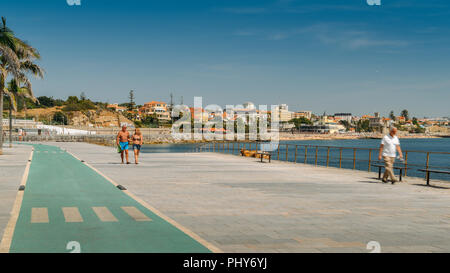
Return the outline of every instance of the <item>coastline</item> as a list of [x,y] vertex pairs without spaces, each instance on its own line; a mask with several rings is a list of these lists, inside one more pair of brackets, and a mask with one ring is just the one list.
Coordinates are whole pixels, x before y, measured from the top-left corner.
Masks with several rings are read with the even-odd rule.
[[[360,139],[380,139],[384,136],[382,134],[364,135],[324,135],[316,134],[312,135],[298,134],[280,134],[280,141],[301,140],[337,140]],[[444,138],[444,136],[434,135],[426,135],[406,134],[404,135],[399,135],[398,138],[409,139],[425,139]]]
[[[25,137],[24,141],[29,141],[46,142],[50,141],[59,142],[84,142],[106,146],[115,146],[115,141],[116,135],[111,132],[106,133],[102,133],[83,136],[66,135],[54,136],[29,136]],[[384,135],[380,134],[301,134],[283,133],[285,132],[279,134],[279,140],[282,141],[333,140],[381,139]],[[167,131],[159,130],[161,131],[144,133],[144,140],[143,144],[149,145],[164,144],[194,144],[209,143],[212,141],[204,140],[188,140],[176,139]],[[400,134],[398,138],[409,139],[436,139],[449,137],[442,135],[412,134]],[[13,141],[20,141],[17,135],[13,135]],[[256,140],[246,140],[246,142],[259,142]],[[218,140],[215,142],[223,142]]]
[[[281,141],[290,141],[313,140],[339,140],[376,139],[380,139],[384,136],[380,134],[374,135],[340,135],[308,134],[291,134],[281,133],[279,139]],[[200,140],[175,140],[170,137],[163,140],[160,139],[156,140],[144,140],[144,144],[148,145],[167,144],[192,144],[207,143],[212,141]],[[444,136],[432,135],[420,135],[409,134],[405,135],[399,135],[399,139],[437,139],[444,138]],[[257,142],[252,140],[251,142]]]

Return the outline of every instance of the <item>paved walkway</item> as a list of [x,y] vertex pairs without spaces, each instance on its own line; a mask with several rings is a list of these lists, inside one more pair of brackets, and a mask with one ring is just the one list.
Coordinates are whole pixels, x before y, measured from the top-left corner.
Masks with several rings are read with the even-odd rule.
[[194,154],[142,154],[140,165],[121,165],[119,157],[113,148],[77,143],[55,143],[83,159],[109,177],[123,185],[139,197],[207,241],[227,252],[368,252],[366,246],[369,241],[379,241],[382,252],[450,252],[450,188],[425,188],[423,179],[407,178],[408,182],[394,185],[381,183],[375,179],[376,174],[361,171],[343,170],[299,164],[275,162],[271,164],[263,164],[254,159],[228,155],[208,153]]
[[32,147],[28,145],[13,145],[13,148],[9,148],[9,144],[5,144],[3,148],[4,154],[0,156],[0,239],[10,219],[12,210],[20,183],[30,155]]
[[[69,252],[66,248],[69,242],[74,242],[75,248],[81,247],[81,252],[210,252],[207,248],[152,211],[140,202],[118,189],[115,185],[68,153],[54,146],[40,145],[34,145],[34,153],[18,217],[9,247],[9,252]],[[7,243],[10,234],[6,234],[6,239],[2,243],[2,249]]]
[[[426,188],[422,179],[409,178],[407,183],[393,185],[380,183],[372,173],[279,162],[261,164],[255,159],[211,153],[191,154],[142,154],[140,165],[119,165],[120,158],[113,148],[81,143],[52,143],[56,146],[36,145],[23,198],[11,242],[8,248],[10,252],[68,252],[66,246],[71,240],[80,243],[82,252],[206,252],[220,249],[227,252],[368,252],[366,246],[369,241],[379,241],[382,252],[450,252],[450,188]],[[10,189],[0,188],[0,195],[9,197],[9,201],[2,201],[0,210],[9,212],[31,149],[23,145],[21,155],[0,158],[0,171],[9,168],[4,175],[9,175],[13,169],[18,171],[11,180],[0,178],[0,184],[9,181]],[[66,149],[114,181],[112,182],[65,151]],[[114,182],[124,185],[129,191],[120,191],[115,187]]]

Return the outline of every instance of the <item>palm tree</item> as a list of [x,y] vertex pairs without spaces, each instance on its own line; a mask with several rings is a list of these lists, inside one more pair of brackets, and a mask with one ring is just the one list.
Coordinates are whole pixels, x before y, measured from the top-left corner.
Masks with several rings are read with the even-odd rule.
[[[16,48],[14,41],[14,35],[12,31],[6,27],[6,20],[2,16],[2,21],[3,25],[0,29],[0,55],[2,59],[2,62],[7,63],[17,72],[19,65],[18,59],[16,54],[14,51]],[[3,98],[5,86],[5,82],[8,74],[5,67],[1,64],[0,71],[0,155],[2,154],[3,136]]]
[[31,84],[26,75],[30,72],[41,77],[42,77],[43,73],[42,69],[33,63],[34,58],[39,60],[40,56],[36,49],[33,48],[25,42],[14,36],[14,33],[6,25],[6,19],[2,16],[2,25],[0,28],[0,155],[2,154],[3,136],[3,95],[10,92],[4,87],[9,73],[15,78],[17,82],[24,83],[24,86],[31,90]]
[[[38,102],[33,93],[31,88],[31,84],[30,86],[23,85],[25,86],[20,86],[19,82],[15,79],[13,79],[8,83],[8,87],[9,88],[5,89],[6,93],[9,97],[10,101],[9,106],[9,125],[11,129],[12,127],[12,110],[17,111],[17,102],[19,98],[23,99],[23,100],[27,98],[32,100],[34,103]],[[10,130],[9,136],[9,140],[10,146],[11,148],[12,142],[12,130]]]
[[[33,94],[31,83],[27,78],[27,74],[31,74],[37,77],[42,79],[44,72],[42,68],[38,65],[33,62],[34,55],[28,56],[19,51],[17,55],[18,55],[20,63],[18,75],[9,83],[9,88],[5,90],[10,99],[9,116],[9,127],[12,128],[12,110],[17,111],[17,100],[21,98],[24,99],[28,98],[29,99],[36,103],[38,101]],[[12,139],[12,130],[10,130],[9,137],[10,148],[11,147]],[[21,86],[22,81],[25,85]]]

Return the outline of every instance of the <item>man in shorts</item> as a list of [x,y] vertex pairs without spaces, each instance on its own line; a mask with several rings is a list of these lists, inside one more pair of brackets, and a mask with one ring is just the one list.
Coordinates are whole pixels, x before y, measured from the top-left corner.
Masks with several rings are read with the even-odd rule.
[[379,154],[379,160],[383,159],[385,163],[385,172],[383,176],[382,180],[385,184],[387,182],[388,176],[393,184],[398,182],[394,174],[393,168],[397,151],[399,155],[399,159],[403,159],[403,155],[400,147],[400,143],[398,138],[396,135],[398,130],[394,127],[392,127],[389,134],[383,137],[380,145]]
[[125,152],[126,162],[128,164],[130,164],[129,159],[128,148],[129,150],[128,144],[129,146],[130,135],[128,131],[127,130],[127,126],[123,124],[122,128],[121,132],[120,130],[117,136],[116,142],[120,149],[122,164],[124,164],[124,154]]

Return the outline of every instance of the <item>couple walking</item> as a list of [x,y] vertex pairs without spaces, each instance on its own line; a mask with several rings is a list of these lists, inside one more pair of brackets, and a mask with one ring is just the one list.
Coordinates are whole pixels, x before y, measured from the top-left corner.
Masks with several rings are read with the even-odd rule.
[[135,164],[138,164],[138,159],[141,147],[143,143],[143,138],[142,133],[141,133],[139,128],[136,128],[134,133],[130,138],[130,134],[127,130],[127,126],[123,125],[121,130],[118,134],[116,140],[117,145],[120,150],[122,162],[123,165],[124,163],[124,155],[125,153],[126,160],[126,164],[130,164],[129,159],[129,143],[132,142],[135,160]]

